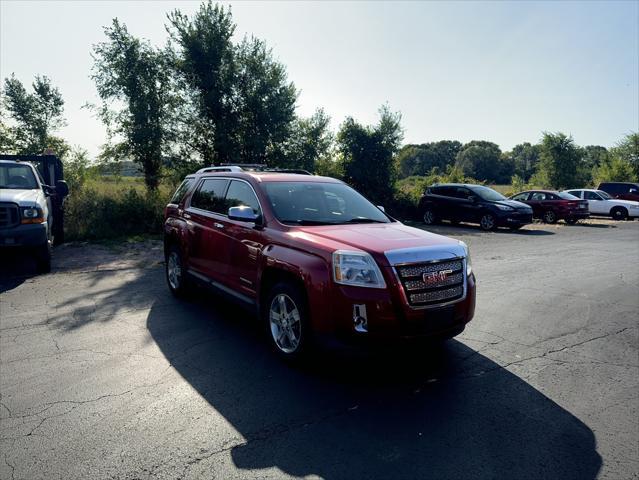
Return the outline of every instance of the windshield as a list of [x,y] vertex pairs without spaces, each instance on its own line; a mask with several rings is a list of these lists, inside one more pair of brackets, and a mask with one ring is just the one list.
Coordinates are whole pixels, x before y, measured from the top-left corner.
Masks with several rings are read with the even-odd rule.
[[30,166],[10,163],[6,164],[0,163],[0,188],[7,189],[38,189],[38,184]]
[[557,193],[560,198],[568,200],[579,200],[579,198],[569,193],[565,192],[559,192]]
[[493,201],[506,200],[506,197],[494,190],[490,188],[483,186],[472,187],[472,191],[484,200],[489,201]]
[[353,223],[390,223],[389,219],[384,213],[349,186],[339,183],[300,182],[266,182],[264,187],[275,215],[280,222],[287,224],[312,225],[327,225]]
[[604,191],[600,190],[597,190],[597,193],[602,197],[605,199],[610,199],[612,198],[609,194]]

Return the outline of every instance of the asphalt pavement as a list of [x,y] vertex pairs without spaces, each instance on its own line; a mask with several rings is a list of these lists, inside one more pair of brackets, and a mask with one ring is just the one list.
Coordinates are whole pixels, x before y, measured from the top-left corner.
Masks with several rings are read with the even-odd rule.
[[207,292],[187,301],[174,300],[165,285],[160,244],[152,242],[107,248],[89,245],[64,246],[55,251],[53,274],[34,276],[33,267],[10,256],[0,260],[0,479],[150,478],[241,479],[250,478],[405,479],[639,479],[639,222],[592,221],[583,226],[535,225],[516,232],[485,233],[474,227],[435,226],[431,230],[464,240],[470,247],[478,284],[476,316],[462,335],[442,345],[406,351],[326,353],[314,363],[297,368],[283,364],[269,350],[255,321],[244,311]]

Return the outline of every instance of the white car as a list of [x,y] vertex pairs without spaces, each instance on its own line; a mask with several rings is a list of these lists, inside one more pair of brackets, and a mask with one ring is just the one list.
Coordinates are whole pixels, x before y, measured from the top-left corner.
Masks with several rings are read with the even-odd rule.
[[575,189],[564,191],[577,197],[588,201],[589,210],[591,214],[598,215],[609,216],[616,220],[622,220],[635,218],[639,217],[639,202],[627,200],[615,199],[602,190],[588,189]]

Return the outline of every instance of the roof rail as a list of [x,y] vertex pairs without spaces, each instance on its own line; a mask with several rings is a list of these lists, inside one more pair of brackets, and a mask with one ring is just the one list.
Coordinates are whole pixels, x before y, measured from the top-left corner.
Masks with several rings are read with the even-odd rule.
[[198,174],[212,172],[241,172],[245,171],[262,172],[292,173],[294,174],[313,175],[306,170],[302,169],[274,168],[270,168],[264,164],[224,164],[224,163],[219,166],[204,167],[196,172]]

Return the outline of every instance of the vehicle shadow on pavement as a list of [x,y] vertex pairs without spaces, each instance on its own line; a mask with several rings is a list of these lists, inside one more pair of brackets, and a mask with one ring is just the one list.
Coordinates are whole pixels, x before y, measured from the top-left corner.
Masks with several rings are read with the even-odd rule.
[[0,250],[0,294],[18,287],[27,279],[37,275],[35,260],[26,252],[14,250]]
[[147,330],[173,368],[246,439],[231,449],[231,459],[244,478],[267,474],[258,470],[275,467],[292,476],[316,475],[322,478],[432,478],[595,479],[602,464],[591,429],[526,382],[459,341],[452,340],[442,346],[406,351],[366,352],[358,355],[328,353],[301,367],[288,366],[271,353],[256,321],[250,314],[206,292],[189,302],[158,300],[151,307],[147,320]]
[[437,234],[454,236],[457,235],[476,236],[484,234],[502,234],[524,236],[540,236],[553,235],[556,233],[548,230],[541,230],[537,228],[529,228],[524,227],[518,230],[511,230],[507,228],[499,228],[490,232],[483,231],[480,226],[469,224],[461,224],[441,223],[434,225],[428,225],[418,222],[407,222],[407,225]]

